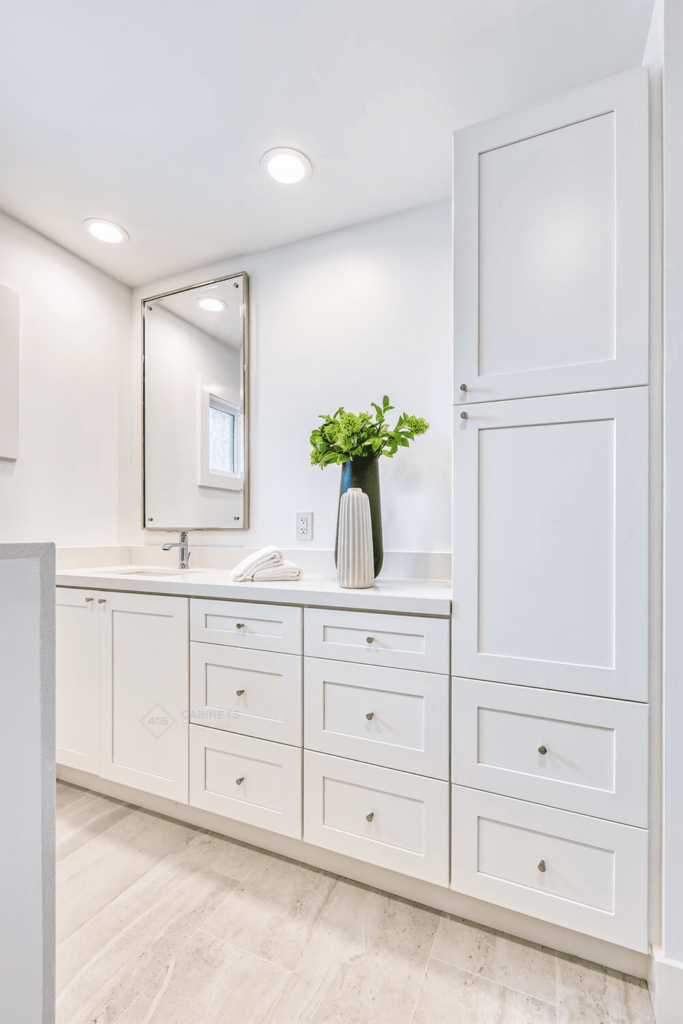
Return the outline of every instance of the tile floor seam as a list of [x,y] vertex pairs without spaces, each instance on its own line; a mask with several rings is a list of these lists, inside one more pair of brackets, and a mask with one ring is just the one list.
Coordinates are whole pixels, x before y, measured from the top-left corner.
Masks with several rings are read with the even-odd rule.
[[445,916],[441,913],[436,927],[425,963],[421,981],[417,993],[410,1019],[409,1024],[413,1024],[414,1019],[425,982],[427,972],[432,955],[441,922]]
[[294,969],[289,969],[250,950],[245,949],[235,943],[222,938],[209,931],[201,925],[194,934],[201,932],[218,942],[223,946],[235,949],[249,956],[252,956],[269,965],[275,967],[290,976],[294,973]]
[[[531,994],[520,989],[516,989],[499,981],[487,977],[479,972],[471,971],[457,964],[453,964],[438,957],[432,956],[431,959],[439,962],[445,965],[456,969],[468,974],[482,979],[492,984],[505,988],[522,995],[529,999],[533,999],[540,1003],[557,1009],[557,983],[556,986],[556,998],[554,1003]],[[557,966],[556,968],[556,979],[557,977]]]
[[[98,961],[118,942],[122,935],[130,931],[144,918],[155,911],[158,906],[166,897],[161,899],[144,911],[135,915],[124,928],[119,931],[98,951],[96,955],[73,976],[57,997],[57,1006],[59,1006],[65,994],[74,984],[90,967],[94,963]],[[133,883],[120,893],[101,910],[111,907],[120,897],[125,892],[140,881],[170,854],[167,854],[153,865],[152,865]],[[95,915],[73,932],[64,942],[76,935],[82,928],[87,926],[98,915]],[[181,946],[177,947],[171,956],[175,956],[177,952],[185,943],[181,943]],[[202,926],[198,925],[197,931]]]
[[[128,884],[102,907],[97,910],[72,932],[55,945],[57,949],[79,931],[83,927],[91,922],[102,910],[111,905],[131,888],[142,881],[146,875],[161,863],[167,857],[176,853],[181,845],[190,841],[190,838],[183,839],[174,847],[169,850],[152,864],[140,875],[136,878],[132,879]],[[59,863],[66,864],[72,855],[87,847],[88,842],[81,847],[64,857]],[[107,833],[103,833],[95,837],[90,842],[100,838]],[[237,882],[239,886],[239,880],[231,879]]]

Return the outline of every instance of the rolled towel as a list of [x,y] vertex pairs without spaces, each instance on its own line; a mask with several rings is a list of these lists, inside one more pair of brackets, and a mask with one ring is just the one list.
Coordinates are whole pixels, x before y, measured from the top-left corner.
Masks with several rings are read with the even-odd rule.
[[271,568],[275,566],[282,565],[283,561],[282,551],[273,545],[261,549],[245,558],[231,571],[230,576],[231,580],[238,582],[243,582],[252,579],[255,571],[266,568]]
[[254,582],[267,581],[284,581],[297,580],[301,578],[302,572],[301,568],[291,561],[284,560],[280,565],[270,565],[255,571],[252,578]]

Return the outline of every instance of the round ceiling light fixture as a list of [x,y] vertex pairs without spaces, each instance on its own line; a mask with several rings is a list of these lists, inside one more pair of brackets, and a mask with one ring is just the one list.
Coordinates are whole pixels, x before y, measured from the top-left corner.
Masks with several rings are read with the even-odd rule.
[[83,225],[91,235],[101,241],[112,244],[120,243],[129,240],[129,236],[127,231],[119,225],[113,222],[99,218],[89,218],[83,221]]
[[311,177],[313,170],[311,162],[306,155],[296,149],[285,147],[279,147],[267,151],[261,159],[261,164],[272,178],[281,184],[295,184]]
[[222,312],[228,305],[221,299],[214,297],[205,296],[197,299],[196,301],[200,308],[208,312]]

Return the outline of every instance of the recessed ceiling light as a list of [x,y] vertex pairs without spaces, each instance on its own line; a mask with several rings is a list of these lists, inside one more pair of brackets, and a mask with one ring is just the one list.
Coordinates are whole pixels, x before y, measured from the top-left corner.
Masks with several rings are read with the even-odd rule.
[[201,309],[210,312],[219,312],[225,309],[227,305],[225,302],[220,299],[213,297],[203,297],[196,300]]
[[98,218],[88,218],[83,222],[83,226],[96,238],[101,241],[114,244],[123,242],[128,240],[129,236],[125,229],[118,225],[112,222]]
[[281,147],[268,150],[261,159],[261,165],[266,169],[270,176],[280,183],[287,184],[297,183],[312,175],[313,169],[310,160],[302,153],[294,149],[285,147]]

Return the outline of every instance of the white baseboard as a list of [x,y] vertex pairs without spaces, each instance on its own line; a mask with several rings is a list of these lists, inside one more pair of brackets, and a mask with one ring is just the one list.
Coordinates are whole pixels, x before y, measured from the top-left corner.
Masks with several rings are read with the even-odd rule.
[[653,947],[648,981],[655,1017],[657,1024],[683,1024],[683,963],[667,959],[660,947]]
[[[322,849],[307,843],[122,785],[76,769],[57,765],[57,775],[59,779],[229,837],[389,893],[550,948],[585,959],[642,979],[648,978],[650,959],[647,955],[626,949],[438,886]],[[660,1021],[658,1024],[674,1024],[673,1018]]]

